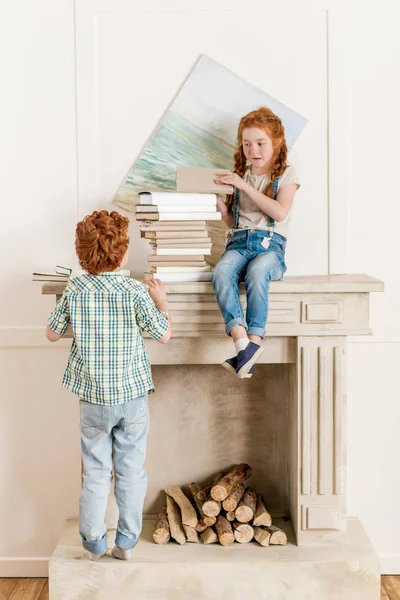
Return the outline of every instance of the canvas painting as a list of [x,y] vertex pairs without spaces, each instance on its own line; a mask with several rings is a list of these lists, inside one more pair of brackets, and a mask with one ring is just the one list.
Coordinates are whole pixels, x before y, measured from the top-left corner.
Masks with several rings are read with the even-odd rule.
[[231,168],[238,124],[243,115],[261,106],[267,106],[280,117],[284,125],[288,145],[291,149],[307,123],[307,119],[282,103],[243,79],[206,55],[201,55],[181,89],[171,104],[151,137],[125,177],[113,198],[114,204],[129,211],[138,203],[138,193],[142,191],[172,191],[176,189],[176,166]]

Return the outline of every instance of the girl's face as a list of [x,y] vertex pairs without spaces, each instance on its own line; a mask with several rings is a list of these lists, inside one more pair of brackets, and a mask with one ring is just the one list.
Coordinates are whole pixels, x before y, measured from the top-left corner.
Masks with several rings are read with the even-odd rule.
[[274,147],[271,139],[266,132],[260,129],[251,127],[253,128],[244,128],[242,136],[242,145],[245,157],[250,162],[254,173],[261,173],[265,171],[274,153]]

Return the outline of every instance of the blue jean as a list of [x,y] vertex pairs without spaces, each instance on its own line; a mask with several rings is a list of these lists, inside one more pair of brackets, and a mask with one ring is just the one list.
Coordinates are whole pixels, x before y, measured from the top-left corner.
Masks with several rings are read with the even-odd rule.
[[[238,325],[244,326],[248,334],[264,337],[268,314],[270,281],[281,279],[286,271],[285,258],[286,238],[275,233],[271,239],[268,231],[247,229],[235,232],[228,240],[225,251],[213,272],[212,282],[217,296],[217,300],[226,325],[226,332],[229,336],[231,329]],[[247,304],[245,320],[239,296],[239,284],[241,280],[245,282]]]
[[147,437],[149,426],[149,413],[147,396],[143,396],[130,402],[114,406],[100,405],[80,400],[80,414],[81,448],[84,471],[80,502],[79,529],[85,549],[96,554],[101,554],[107,551],[106,528],[104,519],[112,478],[112,468],[114,462],[115,482],[115,496],[119,511],[119,517],[115,542],[118,547],[128,550],[136,546],[142,525],[142,513],[147,484],[147,478],[143,467],[145,459]]

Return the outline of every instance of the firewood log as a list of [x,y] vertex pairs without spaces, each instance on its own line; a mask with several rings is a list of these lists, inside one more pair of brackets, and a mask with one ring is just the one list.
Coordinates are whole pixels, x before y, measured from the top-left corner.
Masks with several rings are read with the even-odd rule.
[[271,534],[270,543],[272,545],[286,545],[287,543],[287,537],[285,532],[279,528],[275,526],[271,525],[272,526],[266,526],[265,529],[266,530]]
[[198,533],[202,533],[203,532],[207,529],[208,525],[205,524],[203,519],[199,520],[197,525],[196,528],[195,528]]
[[[220,513],[221,509],[221,503],[216,501],[212,498],[210,494],[212,487],[211,485],[210,487],[204,490],[206,494],[206,499],[202,505],[202,510],[205,515],[204,519],[204,523],[210,526],[214,525],[216,522],[216,516]],[[218,473],[214,478],[213,485],[222,478],[222,473]]]
[[200,519],[203,519],[205,515],[202,510],[202,505],[206,500],[207,495],[199,483],[194,482],[188,485],[193,498],[196,508],[197,508]]
[[249,524],[239,523],[238,521],[234,521],[232,524],[235,540],[240,543],[247,543],[251,541],[254,535],[253,527]]
[[217,501],[222,501],[226,499],[232,491],[234,487],[242,483],[250,477],[252,471],[249,465],[241,463],[229,472],[216,483],[213,486],[211,490],[211,497]]
[[223,508],[228,512],[233,511],[237,508],[238,504],[245,492],[245,488],[243,484],[239,484],[233,488],[229,495],[222,503]]
[[185,495],[179,486],[175,485],[176,486],[169,486],[165,488],[165,492],[175,500],[179,507],[181,511],[182,515],[182,522],[184,525],[188,525],[193,528],[195,528],[198,521],[196,511],[190,501]]
[[262,546],[267,547],[270,543],[271,533],[265,529],[261,527],[255,526],[253,526],[255,540]]
[[216,529],[219,541],[221,545],[225,546],[233,544],[235,539],[232,529],[231,525],[222,515],[218,515],[216,525]]
[[237,520],[242,523],[247,523],[253,519],[257,504],[257,494],[255,491],[248,489],[245,493],[243,497],[235,511],[235,515]]
[[212,528],[213,527],[208,527],[205,531],[200,534],[200,537],[204,544],[208,544],[215,543],[218,541],[218,537],[216,533]]
[[272,519],[265,506],[261,495],[257,494],[257,503],[256,510],[254,516],[253,525],[258,526],[270,526],[272,522]]
[[175,501],[171,496],[167,495],[167,512],[171,535],[179,544],[183,545],[186,541],[186,537],[183,528],[182,523],[181,512],[178,505]]
[[187,540],[187,542],[198,543],[199,543],[199,539],[197,531],[194,528],[187,525],[183,525],[183,527]]
[[169,542],[170,538],[170,529],[168,521],[167,510],[166,505],[158,514],[153,534],[153,538],[154,542],[161,545]]
[[226,519],[231,522],[235,520],[235,512],[233,511],[228,511],[226,514]]

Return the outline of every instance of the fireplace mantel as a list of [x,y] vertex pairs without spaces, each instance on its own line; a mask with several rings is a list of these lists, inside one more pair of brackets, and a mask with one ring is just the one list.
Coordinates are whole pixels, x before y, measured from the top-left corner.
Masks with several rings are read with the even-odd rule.
[[[345,423],[346,393],[346,356],[347,336],[369,334],[369,296],[371,292],[383,291],[383,282],[366,275],[331,275],[320,276],[288,277],[271,285],[270,296],[270,311],[260,363],[282,363],[291,365],[290,376],[289,427],[290,431],[289,472],[290,516],[298,545],[344,544],[346,539],[346,512],[345,489],[346,476]],[[233,343],[227,336],[211,283],[171,283],[166,285],[174,334],[168,345],[161,345],[149,338],[145,340],[152,365],[210,365],[220,363],[232,353]],[[42,289],[43,294],[52,294],[59,298],[66,286],[55,283],[46,283]],[[241,300],[245,301],[244,288]],[[247,385],[242,380],[237,385]]]

